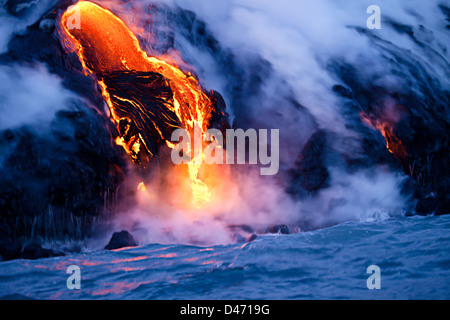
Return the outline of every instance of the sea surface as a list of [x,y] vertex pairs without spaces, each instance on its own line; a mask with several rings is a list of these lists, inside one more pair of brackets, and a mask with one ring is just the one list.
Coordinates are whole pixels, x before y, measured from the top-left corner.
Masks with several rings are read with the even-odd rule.
[[[135,248],[116,251],[96,251],[34,261],[22,260],[0,262],[0,298],[62,299],[450,299],[450,215],[438,217],[404,217],[375,222],[351,222],[320,230],[289,235],[262,235],[252,243],[205,247],[151,244]],[[69,290],[67,286],[67,268],[72,265],[80,266],[81,290]],[[366,268],[376,264],[380,269],[381,289],[368,290],[366,282],[369,276]]]

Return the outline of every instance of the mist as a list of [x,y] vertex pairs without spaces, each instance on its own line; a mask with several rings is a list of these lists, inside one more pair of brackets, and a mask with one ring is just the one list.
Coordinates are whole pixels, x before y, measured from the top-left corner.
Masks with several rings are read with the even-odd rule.
[[63,87],[62,81],[58,76],[49,73],[43,65],[39,65],[32,67],[28,67],[16,65],[14,66],[0,66],[0,81],[2,85],[0,88],[0,111],[3,115],[0,119],[0,130],[11,129],[16,129],[21,126],[27,125],[33,127],[39,127],[40,133],[45,133],[45,129],[53,119],[57,111],[62,110],[67,110],[69,100],[78,98],[75,94]]

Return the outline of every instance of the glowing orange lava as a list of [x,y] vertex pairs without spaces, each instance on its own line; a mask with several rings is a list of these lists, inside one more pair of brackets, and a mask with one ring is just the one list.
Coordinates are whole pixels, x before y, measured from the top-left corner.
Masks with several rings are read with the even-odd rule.
[[374,119],[361,113],[360,116],[363,121],[364,122],[371,127],[379,131],[383,136],[386,142],[386,147],[390,153],[392,153],[397,159],[403,160],[407,157],[407,153],[400,139],[398,139],[394,132],[394,126],[391,122],[386,120]]
[[[196,79],[190,74],[185,74],[177,67],[163,60],[148,56],[146,52],[141,49],[138,39],[123,22],[111,12],[93,3],[86,1],[80,1],[64,13],[61,18],[60,23],[64,45],[75,50],[81,62],[86,73],[95,76],[102,89],[103,96],[110,109],[112,120],[123,134],[117,138],[116,143],[124,148],[131,159],[137,160],[137,155],[142,150],[153,156],[151,148],[141,134],[134,134],[130,137],[125,137],[128,129],[126,124],[131,122],[131,116],[126,115],[122,110],[118,110],[112,99],[125,99],[116,95],[112,96],[106,80],[111,75],[117,72],[153,72],[162,75],[173,93],[164,98],[164,102],[170,111],[174,113],[182,127],[190,132],[194,131],[195,123],[201,123],[202,134],[207,131],[213,105],[208,95],[204,92]],[[200,166],[192,156],[187,168],[193,195],[194,206],[199,207],[204,203],[210,201],[210,192],[208,186],[199,178]],[[166,140],[160,124],[155,122],[146,124],[153,127],[160,135],[162,140]],[[158,114],[166,121],[165,126],[175,126],[174,121],[168,114]],[[130,100],[125,101],[142,111],[143,107]],[[80,28],[74,27],[78,18]],[[125,124],[126,129],[119,128]]]

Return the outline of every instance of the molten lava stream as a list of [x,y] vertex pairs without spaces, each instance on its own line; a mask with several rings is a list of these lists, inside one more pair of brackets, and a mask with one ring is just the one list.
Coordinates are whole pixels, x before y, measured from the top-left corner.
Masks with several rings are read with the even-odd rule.
[[[81,1],[62,14],[59,24],[62,41],[65,46],[76,51],[86,73],[95,76],[102,89],[103,96],[110,109],[112,119],[116,125],[120,134],[115,143],[123,147],[134,162],[145,164],[143,153],[151,157],[157,152],[158,146],[161,142],[169,141],[173,130],[181,127],[193,133],[195,123],[201,123],[202,135],[206,132],[213,107],[211,100],[201,87],[196,79],[189,74],[185,74],[177,67],[155,57],[150,57],[142,50],[136,37],[120,19],[111,12],[91,2]],[[200,167],[191,156],[187,174],[190,179],[194,206],[199,207],[204,203],[210,201],[210,189],[199,177]]]
[[389,121],[382,119],[375,119],[360,112],[360,116],[362,121],[374,129],[378,130],[383,136],[386,142],[386,147],[390,153],[392,153],[398,160],[403,160],[407,157],[407,153],[400,139],[395,135],[394,130],[394,126],[391,121]]

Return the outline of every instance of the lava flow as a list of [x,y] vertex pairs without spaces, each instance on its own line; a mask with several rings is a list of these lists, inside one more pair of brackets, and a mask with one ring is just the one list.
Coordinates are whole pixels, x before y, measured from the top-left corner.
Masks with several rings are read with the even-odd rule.
[[395,135],[394,130],[394,125],[391,121],[384,119],[377,119],[373,117],[361,113],[360,116],[363,121],[364,122],[371,127],[379,131],[383,136],[386,142],[386,147],[390,153],[392,153],[398,160],[403,160],[407,157],[407,153],[400,139]]
[[[140,46],[138,39],[120,19],[111,12],[91,2],[81,1],[62,14],[60,21],[61,36],[64,46],[75,50],[87,74],[93,75],[101,86],[104,99],[109,106],[111,117],[119,132],[116,143],[122,146],[133,161],[146,167],[150,158],[156,154],[160,145],[166,143],[171,148],[170,138],[173,131],[179,127],[194,133],[195,123],[201,123],[202,134],[206,133],[214,106],[211,97],[203,91],[197,80],[190,73],[186,74],[177,67],[156,57],[149,56]],[[199,177],[200,165],[193,156],[188,166],[188,174],[193,195],[193,203],[196,208],[209,201],[210,193],[208,186]],[[79,22],[79,28],[75,27],[75,22]]]

